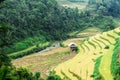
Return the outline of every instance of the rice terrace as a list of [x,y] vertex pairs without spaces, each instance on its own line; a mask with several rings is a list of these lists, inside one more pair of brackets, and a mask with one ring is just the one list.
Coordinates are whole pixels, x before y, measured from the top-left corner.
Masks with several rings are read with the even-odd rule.
[[[95,36],[91,37],[84,41],[85,42],[81,44],[80,43],[78,47],[79,47],[80,52],[73,58],[63,63],[62,63],[59,65],[54,69],[58,75],[60,75],[63,79],[67,78],[71,80],[92,80],[94,78],[95,80],[100,77],[101,77],[105,80],[113,80],[112,69],[114,63],[113,59],[117,57],[113,56],[115,55],[117,49],[120,49],[118,48],[119,42],[118,43],[120,36],[120,28],[117,28],[117,29],[106,32],[104,32],[100,34],[96,34]],[[117,53],[116,55],[118,56]]]
[[120,80],[120,0],[0,0],[0,80]]
[[[113,69],[115,69],[114,66],[119,59],[118,51],[120,51],[119,48],[120,29],[120,28],[116,28],[116,29],[105,32],[100,33],[100,32],[95,35],[95,32],[94,35],[87,38],[80,38],[70,39],[66,41],[63,42],[64,45],[67,46],[68,43],[73,41],[74,42],[77,44],[79,51],[76,55],[72,54],[64,54],[66,53],[70,53],[68,48],[67,47],[56,48],[52,50],[45,52],[43,53],[45,54],[35,54],[18,59],[14,60],[13,59],[13,64],[17,67],[22,67],[20,66],[26,67],[30,69],[30,71],[35,72],[38,70],[42,71],[42,77],[45,77],[47,69],[48,70],[55,71],[57,75],[58,75],[64,80],[91,80],[95,79],[96,80],[100,78],[101,80],[101,78],[105,80],[113,80],[113,77],[115,77]],[[96,31],[96,28],[89,28],[91,29],[86,29],[84,32],[92,30],[94,32],[95,29]],[[21,62],[24,60],[26,62]],[[41,66],[43,65],[44,63],[44,66]],[[51,68],[48,67],[52,66],[51,67]],[[60,57],[62,58],[57,58]],[[92,32],[91,34],[93,34]],[[43,60],[45,61],[42,61]],[[44,67],[44,70],[43,68]]]

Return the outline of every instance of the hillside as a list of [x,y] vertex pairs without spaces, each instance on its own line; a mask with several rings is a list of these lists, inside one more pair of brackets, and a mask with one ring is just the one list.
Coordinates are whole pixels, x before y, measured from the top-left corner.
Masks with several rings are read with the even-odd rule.
[[[117,53],[114,54],[114,50],[113,50],[115,47],[116,39],[120,37],[119,32],[120,32],[119,28],[106,32],[101,33],[101,29],[100,31],[99,29],[94,27],[95,28],[90,28],[86,29],[79,33],[78,32],[73,34],[79,35],[79,37],[80,37],[80,34],[88,34],[89,36],[89,38],[86,37],[88,36],[83,35],[82,38],[76,38],[70,39],[63,41],[64,46],[66,46],[71,42],[75,42],[78,46],[80,52],[76,55],[70,53],[68,47],[64,47],[56,48],[47,52],[42,52],[44,53],[40,54],[39,53],[23,57],[12,61],[13,65],[14,65],[18,68],[20,67],[24,67],[29,69],[33,72],[40,71],[42,77],[46,77],[47,74],[49,74],[49,70],[53,70],[53,68],[56,72],[56,74],[63,78],[64,77],[70,78],[72,80],[80,80],[80,78],[85,79],[91,80],[94,78],[95,80],[98,78],[105,78],[105,80],[113,80],[110,78],[116,77],[113,75],[114,73],[115,72],[109,73],[109,71],[113,71],[116,69],[111,69],[111,63],[113,66],[113,59],[118,59],[114,56],[119,54]],[[104,69],[106,69],[106,67],[108,72],[105,72]],[[107,76],[103,76],[107,74],[109,76],[105,77]],[[116,65],[115,63],[114,65]],[[44,70],[43,68],[44,66]],[[83,40],[84,39],[86,40]],[[109,78],[111,79],[108,79]]]
[[[78,36],[77,35],[79,35],[79,37],[80,37],[80,34],[83,36],[80,38],[71,38],[63,41],[61,43],[65,46],[63,47],[59,47],[46,51],[41,53],[37,52],[34,54],[29,55],[24,57],[12,60],[13,65],[17,67],[17,68],[22,67],[28,68],[31,71],[35,73],[36,71],[40,71],[41,73],[41,77],[45,77],[47,76],[46,73],[48,71],[52,68],[53,68],[57,65],[66,61],[73,58],[75,55],[76,54],[71,54],[70,50],[68,46],[69,43],[71,42],[75,42],[77,44],[81,43],[79,42],[81,41],[87,38],[87,37],[92,35],[92,36],[96,34],[103,32],[98,28],[92,27],[94,28],[88,28],[84,30],[81,32],[78,31],[76,34],[75,32],[71,34]],[[13,54],[10,55],[19,54],[21,53],[19,53],[15,53]],[[81,34],[87,34],[88,34],[87,36]],[[96,31],[97,29],[97,33]],[[34,65],[33,63],[34,61]]]
[[[3,4],[6,6],[0,9],[0,22],[1,23],[0,26],[9,26],[10,27],[9,32],[7,34],[10,43],[10,45],[5,47],[5,52],[6,54],[12,55],[12,58],[17,58],[40,51],[51,45],[52,43],[57,40],[57,41],[61,41],[71,37],[71,36],[69,35],[71,32],[79,31],[79,32],[89,27],[95,27],[97,25],[98,28],[102,29],[102,30],[106,31],[110,29],[114,29],[117,26],[111,17],[108,16],[99,16],[99,15],[95,16],[94,15],[90,15],[89,11],[84,11],[85,8],[86,8],[87,2],[71,2],[67,0],[58,0],[58,1],[55,1],[55,0],[46,0],[45,2],[44,0],[39,0],[38,2],[37,0],[25,0],[25,1],[19,0],[19,1],[16,1],[16,0],[6,0]],[[78,5],[78,6],[75,6],[78,7],[78,8],[69,8],[69,7],[60,6],[65,3],[65,4],[70,4],[72,7],[75,7],[74,5]],[[78,6],[84,6],[84,7],[82,11],[79,11],[79,9],[78,8],[83,8]],[[2,43],[2,40],[0,39],[0,42]],[[71,5],[71,4],[74,4],[74,5]],[[59,3],[61,3],[60,5]],[[73,35],[72,37],[74,37]]]
[[[9,26],[10,28],[9,34],[7,34],[8,38],[10,38],[10,40],[9,40],[11,44],[10,45],[5,47],[6,48],[6,52],[4,53],[9,54],[14,53],[20,51],[22,51],[40,44],[41,45],[43,45],[49,42],[50,44],[54,41],[57,40],[61,40],[65,39],[69,37],[67,34],[77,29],[77,28],[82,29],[82,25],[81,27],[80,24],[77,23],[80,23],[79,18],[80,17],[78,12],[77,9],[70,9],[59,6],[55,0],[48,0],[47,2],[43,0],[24,0],[26,1],[18,0],[5,0],[3,4],[6,6],[0,9],[0,26]],[[44,46],[46,47],[41,46],[38,48],[34,50],[31,48],[32,49],[28,51],[27,54],[41,50],[50,45]],[[78,25],[73,25],[76,24]],[[1,43],[1,38],[0,41]]]
[[89,0],[89,4],[88,2],[90,8],[90,5],[93,9],[94,7],[95,12],[99,13],[100,14],[106,15],[109,16],[107,15],[115,17],[120,17],[120,0]]
[[[0,0],[0,80],[120,80],[120,26],[120,1],[118,0]],[[71,42],[73,44],[70,46]]]
[[[120,28],[117,28],[117,29],[106,32],[104,32],[101,34],[96,34],[95,36],[91,37],[88,39],[83,42],[85,43],[79,44],[78,43],[78,47],[80,51],[79,54],[78,54],[73,58],[63,63],[58,65],[54,70],[56,71],[56,74],[60,75],[63,79],[68,78],[66,79],[75,80],[92,80],[94,78],[95,80],[99,78],[101,79],[108,80],[113,80],[113,77],[115,76],[112,75],[111,64],[113,64],[112,61],[114,50],[116,49],[115,45],[117,40],[115,39],[120,38],[119,32],[120,34]],[[98,63],[98,59],[100,58],[100,60]],[[100,66],[97,66],[98,65]]]

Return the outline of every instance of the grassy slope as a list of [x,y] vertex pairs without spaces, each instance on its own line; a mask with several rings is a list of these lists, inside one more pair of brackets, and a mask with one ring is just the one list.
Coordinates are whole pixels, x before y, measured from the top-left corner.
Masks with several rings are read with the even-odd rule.
[[21,54],[22,56],[20,57],[25,56],[26,56],[26,53],[27,55],[35,52],[35,51],[33,50],[39,48],[37,49],[41,50],[49,46],[50,46],[51,42],[46,42],[38,44],[39,47],[38,47],[35,45],[22,50],[16,52],[10,53],[7,55],[12,58],[16,57],[16,58],[20,56]]
[[[73,80],[77,80],[77,78],[70,73],[69,70],[73,72],[79,76],[82,77],[83,80],[92,80],[92,78],[90,77],[92,74],[94,70],[94,66],[95,64],[94,60],[98,58],[99,56],[103,55],[103,59],[102,57],[100,67],[99,69],[101,73],[101,74],[103,77],[105,80],[112,80],[112,76],[110,72],[110,67],[112,56],[113,51],[112,51],[114,47],[115,46],[111,46],[115,43],[115,38],[117,38],[119,36],[112,31],[106,32],[109,34],[114,35],[114,37],[116,37],[113,39],[109,36],[106,35],[106,33],[96,35],[97,36],[92,37],[92,40],[93,38],[95,42],[96,41],[102,46],[102,50],[101,48],[98,48],[98,44],[96,42],[96,45],[93,41],[93,44],[95,44],[97,47],[95,50],[91,45],[87,43],[87,41],[84,42],[83,46],[87,48],[85,48],[85,53],[81,53],[81,52],[74,57],[74,58],[63,63],[58,65],[55,69],[55,70],[59,76],[60,75],[63,79],[64,75],[60,72],[62,71],[70,78]],[[110,46],[111,48],[109,49],[105,49],[103,48],[107,45],[112,45]],[[108,73],[108,77],[102,75],[106,75],[105,74],[105,73]],[[116,31],[120,32],[119,29],[116,29]],[[106,71],[103,69],[107,67]],[[81,48],[83,52],[83,48],[81,46]],[[97,41],[95,38],[97,37]],[[106,44],[101,43],[103,42]],[[89,39],[90,41],[91,39],[91,38]],[[89,47],[89,51],[88,49]]]

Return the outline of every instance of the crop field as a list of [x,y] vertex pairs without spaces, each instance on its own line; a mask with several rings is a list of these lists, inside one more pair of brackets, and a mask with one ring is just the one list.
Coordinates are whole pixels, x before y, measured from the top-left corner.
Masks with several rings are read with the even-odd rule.
[[55,66],[58,65],[58,64],[70,59],[71,58],[72,58],[76,55],[74,54],[70,54],[69,49],[70,48],[66,48],[60,47],[59,48],[55,48],[55,49],[45,52],[41,53],[43,54],[38,53],[29,55],[24,57],[12,60],[13,65],[17,67],[17,68],[22,67],[29,69],[30,71],[34,73],[35,72],[41,72],[41,77],[44,78],[47,76],[47,71],[48,71]]
[[116,29],[106,32],[100,33],[102,34],[97,34],[94,36],[90,37],[83,42],[78,45],[78,47],[80,51],[75,57],[56,66],[54,69],[55,70],[57,75],[58,75],[63,78],[61,79],[68,80],[91,80],[95,79],[96,80],[94,75],[93,74],[96,68],[96,64],[98,64],[97,61],[98,58],[101,57],[98,68],[97,72],[99,73],[101,78],[104,80],[113,80],[113,76],[111,70],[111,64],[114,51],[116,42],[117,37],[118,38],[120,38],[120,28],[116,28]]
[[80,41],[92,36],[93,36],[102,32],[102,30],[96,27],[92,27],[85,29],[82,31],[75,31],[67,35],[72,36],[75,38],[68,39],[64,41],[63,42],[64,47],[65,46],[69,46],[67,45],[71,42],[75,42],[73,43],[79,44]]
[[[21,58],[15,59],[12,60],[13,65],[17,67],[17,68],[22,67],[28,68],[29,70],[33,72],[40,71],[41,73],[41,75],[43,78],[46,77],[46,71],[50,70],[50,68],[55,66],[61,63],[73,58],[75,55],[76,54],[68,54],[70,53],[70,49],[67,47],[70,42],[76,42],[74,43],[79,44],[80,41],[88,37],[84,37],[82,38],[74,38],[68,39],[62,42],[62,44],[66,47],[61,47],[50,50],[51,51],[43,52],[42,54],[38,53],[35,53]],[[97,31],[101,31],[98,29],[97,28],[89,28],[87,29],[86,29],[83,31],[81,32],[84,33],[84,32],[87,33],[88,31],[88,35],[95,34],[96,32],[96,29],[98,30]],[[74,35],[77,35],[81,33],[78,31],[76,31],[75,34],[71,33]],[[18,54],[20,54],[21,51],[19,51]],[[27,50],[23,50],[22,52],[26,51]],[[90,30],[91,32],[91,33],[89,32]],[[13,53],[16,54],[17,54],[17,53]],[[12,53],[11,55],[13,55]]]

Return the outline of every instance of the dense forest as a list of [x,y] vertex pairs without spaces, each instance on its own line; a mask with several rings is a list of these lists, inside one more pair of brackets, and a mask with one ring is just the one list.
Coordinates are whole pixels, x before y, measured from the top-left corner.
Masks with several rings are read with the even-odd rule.
[[76,2],[87,2],[89,0],[69,0],[67,1]]
[[95,10],[99,13],[103,13],[101,14],[106,15],[109,16],[107,15],[111,16],[110,15],[114,17],[120,17],[120,0],[89,0],[89,5],[93,5],[91,6],[96,5],[94,6]]
[[[5,3],[6,7],[1,9],[0,12],[0,22],[8,23],[9,24],[13,26],[14,26],[14,32],[11,34],[15,35],[11,37],[14,37],[16,39],[21,39],[25,38],[29,36],[34,36],[47,35],[46,37],[47,39],[52,38],[57,40],[65,38],[66,36],[65,34],[79,27],[79,25],[74,25],[73,24],[78,22],[78,15],[79,17],[78,10],[76,9],[68,9],[60,7],[59,6],[55,0],[36,0],[24,0],[26,1],[20,0],[7,0],[9,1],[5,1]],[[59,34],[62,33],[64,34]]]
[[[2,25],[6,24],[9,26],[11,26],[10,32],[8,36],[10,36],[12,40],[10,40],[11,42],[11,47],[10,45],[6,47],[6,53],[10,53],[27,48],[29,46],[36,45],[39,43],[43,43],[49,41],[57,40],[61,40],[65,39],[69,37],[68,34],[69,33],[73,31],[80,30],[82,30],[88,27],[93,27],[97,25],[97,27],[98,27],[105,30],[112,29],[115,27],[114,23],[111,17],[103,16],[94,16],[87,10],[80,12],[79,12],[78,8],[73,9],[71,8],[66,8],[59,5],[57,3],[55,0],[15,0],[6,0],[5,2],[4,0],[3,6],[0,10],[0,23],[4,24]],[[104,20],[102,23],[101,20]],[[41,51],[41,48],[40,49]]]
[[[81,28],[79,24],[77,24],[78,22],[79,15],[77,7],[76,9],[74,9],[59,7],[59,6],[55,0],[47,0],[49,1],[41,0],[24,0],[26,1],[20,0],[8,0],[4,2],[5,7],[3,7],[0,11],[0,22],[4,24],[5,23],[6,23],[10,26],[12,26],[11,29],[11,35],[10,35],[12,39],[12,43],[17,43],[15,42],[21,41],[25,39],[27,39],[27,40],[23,42],[29,45],[28,46],[32,45],[37,44],[40,42],[44,42],[52,40],[59,40],[67,38],[67,33],[76,29],[80,27]],[[14,48],[9,52],[11,52],[16,49]],[[17,45],[19,46],[24,45],[20,44],[22,45]],[[24,48],[25,47],[21,48],[24,49]],[[32,36],[32,40],[31,38]],[[16,48],[16,45],[15,46]]]

